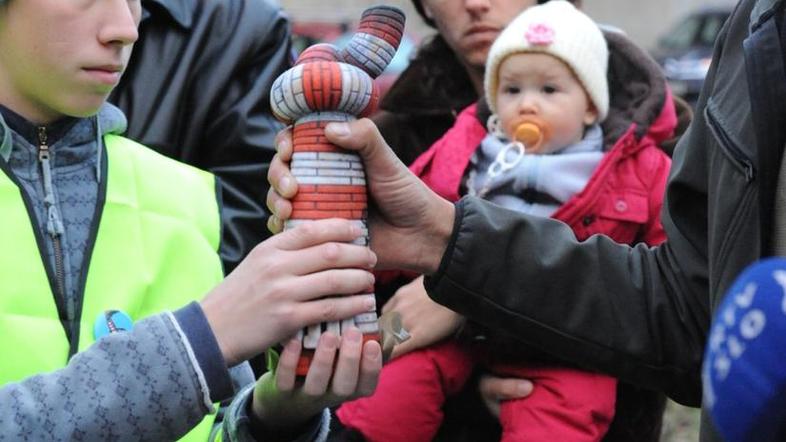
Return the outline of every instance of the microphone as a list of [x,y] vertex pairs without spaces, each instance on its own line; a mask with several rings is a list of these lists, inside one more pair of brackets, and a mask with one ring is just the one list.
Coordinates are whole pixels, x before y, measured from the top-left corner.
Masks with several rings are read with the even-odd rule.
[[786,258],[769,258],[753,264],[743,271],[727,293],[712,322],[702,370],[704,403],[721,435],[728,441],[786,441]]

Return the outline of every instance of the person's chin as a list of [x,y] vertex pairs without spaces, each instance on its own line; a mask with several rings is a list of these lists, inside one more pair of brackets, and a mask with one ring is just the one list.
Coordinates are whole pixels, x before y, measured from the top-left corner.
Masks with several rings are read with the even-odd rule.
[[485,66],[490,47],[490,45],[486,46],[482,46],[471,48],[463,52],[465,55],[464,59],[466,65],[481,72],[485,71]]
[[101,93],[88,97],[83,97],[67,106],[62,110],[63,114],[74,117],[83,118],[92,116],[97,114],[100,109],[106,101],[108,94]]

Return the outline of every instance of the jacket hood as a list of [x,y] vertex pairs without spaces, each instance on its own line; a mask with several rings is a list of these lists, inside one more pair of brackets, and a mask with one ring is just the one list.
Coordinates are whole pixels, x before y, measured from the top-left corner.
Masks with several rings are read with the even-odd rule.
[[[605,30],[604,35],[608,43],[609,51],[608,77],[610,97],[610,106],[608,115],[602,124],[604,132],[604,144],[608,150],[627,133],[632,130],[637,140],[641,140],[644,136],[648,136],[658,145],[674,136],[677,123],[677,113],[671,93],[667,86],[666,78],[658,64],[644,51],[631,41],[622,32]],[[491,113],[485,99],[481,99],[478,106],[477,116],[484,128]],[[633,142],[632,146],[641,144]]]
[[658,64],[644,51],[619,32],[604,31],[610,52],[608,74],[610,97],[610,112],[603,124],[607,143],[616,141],[633,126],[634,134],[639,140],[645,136],[650,136],[657,145],[673,136],[677,122],[677,112],[664,73]]

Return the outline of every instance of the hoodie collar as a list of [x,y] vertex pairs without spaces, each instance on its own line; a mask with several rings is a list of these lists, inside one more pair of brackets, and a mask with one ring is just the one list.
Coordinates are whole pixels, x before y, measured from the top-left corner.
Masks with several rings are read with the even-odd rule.
[[[12,132],[15,132],[32,146],[38,145],[34,138],[31,142],[28,135],[31,130],[36,131],[36,127],[8,109],[2,108],[0,112],[0,158],[8,162],[14,147]],[[95,117],[89,118],[64,118],[47,127],[55,132],[48,132],[48,137],[53,136],[59,139],[68,137],[67,142],[73,143],[80,142],[88,142],[95,137],[95,123],[90,123],[96,121]],[[127,121],[122,112],[116,107],[106,102],[98,112],[97,119],[102,136],[109,134],[121,134],[127,129]],[[84,121],[87,126],[79,125]],[[53,140],[52,145],[58,142]]]
[[[38,130],[39,126],[32,123],[7,107],[0,105],[0,157],[4,161],[9,161],[13,147],[12,132],[16,133],[32,145],[37,145]],[[48,138],[54,143],[65,135],[79,119],[72,117],[64,117],[57,121],[46,126]]]
[[143,21],[147,19],[152,15],[156,14],[160,10],[166,12],[178,25],[185,29],[190,29],[193,23],[193,19],[192,8],[189,0],[145,0],[143,3]]
[[48,140],[53,144],[65,135],[68,131],[78,120],[78,118],[72,117],[64,117],[50,124],[42,126],[34,124],[5,106],[0,105],[0,112],[8,128],[20,135],[32,145],[38,144],[38,131],[39,127],[45,127]]
[[782,2],[782,0],[758,0],[752,10],[749,20],[749,30],[752,34],[761,24],[771,17],[777,10]]

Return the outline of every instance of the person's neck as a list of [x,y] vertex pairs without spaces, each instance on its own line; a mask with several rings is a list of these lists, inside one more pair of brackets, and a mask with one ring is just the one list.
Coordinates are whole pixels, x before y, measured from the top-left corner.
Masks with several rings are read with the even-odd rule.
[[478,97],[482,97],[484,94],[484,68],[470,65],[464,62],[462,62]]
[[58,119],[44,123],[36,121],[32,121],[23,115],[10,108],[0,104],[0,113],[9,128],[24,138],[32,145],[37,145],[39,141],[39,132],[42,127],[46,129],[49,145],[53,144],[63,136],[73,125],[79,119],[74,117],[63,116]]

